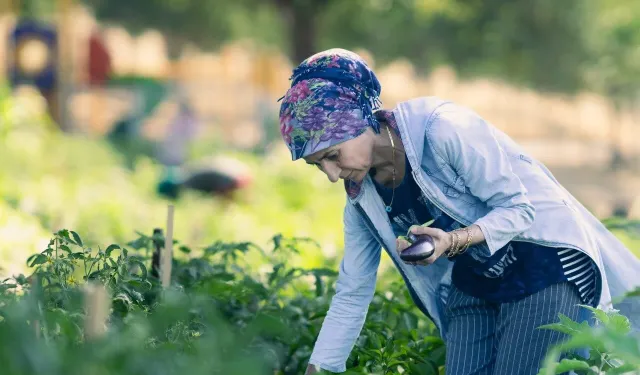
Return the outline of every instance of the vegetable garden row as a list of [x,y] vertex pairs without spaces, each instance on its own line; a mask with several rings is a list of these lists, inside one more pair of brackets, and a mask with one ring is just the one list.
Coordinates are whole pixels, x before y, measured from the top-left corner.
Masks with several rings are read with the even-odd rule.
[[[203,249],[192,249],[171,238],[172,227],[170,218],[166,238],[160,228],[125,244],[92,249],[84,244],[79,233],[67,230],[57,231],[43,252],[32,255],[27,261],[34,271],[27,277],[21,275],[2,281],[0,340],[3,375],[103,374],[302,374],[334,291],[335,271],[324,268],[304,269],[290,266],[286,261],[296,254],[301,244],[314,243],[309,239],[274,236],[268,250],[248,242],[215,242]],[[443,374],[446,349],[434,326],[415,308],[397,275],[385,274],[368,312],[366,324],[348,361],[349,374]],[[620,374],[640,368],[640,339],[630,333],[627,317],[594,309],[594,316],[600,323],[594,328],[560,317],[557,324],[544,329],[557,329],[570,334],[572,338],[561,347],[554,349],[542,374],[553,374],[575,369],[581,374]],[[586,346],[590,348],[590,358],[564,359],[559,365],[553,360],[562,351]],[[260,259],[263,267],[255,267],[247,259]]]

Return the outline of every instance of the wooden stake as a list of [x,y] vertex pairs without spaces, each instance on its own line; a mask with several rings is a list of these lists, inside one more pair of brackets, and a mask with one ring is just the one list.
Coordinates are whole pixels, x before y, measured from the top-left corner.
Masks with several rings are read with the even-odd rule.
[[164,234],[162,228],[154,228],[153,233],[153,242],[152,240],[153,248],[151,268],[151,276],[160,281],[161,267],[161,255],[163,251],[163,244],[160,243],[160,241],[156,241],[157,237],[163,238]]
[[163,289],[169,287],[171,280],[172,255],[173,243],[173,232],[174,212],[174,208],[173,204],[168,206],[167,221],[166,231],[165,238],[165,244],[162,255],[161,268],[161,275]]
[[110,301],[105,287],[101,284],[95,284],[91,283],[86,285],[84,295],[86,316],[85,321],[85,339],[90,340],[98,338],[104,335],[106,331],[106,324],[110,307]]

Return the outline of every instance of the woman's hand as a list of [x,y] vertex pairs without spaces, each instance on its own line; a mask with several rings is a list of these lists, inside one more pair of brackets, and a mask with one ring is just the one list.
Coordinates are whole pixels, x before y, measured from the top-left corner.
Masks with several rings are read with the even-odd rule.
[[[452,239],[452,235],[449,233],[436,228],[433,228],[425,226],[413,226],[410,230],[410,232],[416,235],[429,235],[434,238],[435,250],[433,255],[426,259],[418,262],[406,262],[407,264],[418,265],[426,265],[434,263],[445,251],[451,247]],[[396,240],[396,246],[398,253],[399,253],[411,245],[406,239],[401,237]]]

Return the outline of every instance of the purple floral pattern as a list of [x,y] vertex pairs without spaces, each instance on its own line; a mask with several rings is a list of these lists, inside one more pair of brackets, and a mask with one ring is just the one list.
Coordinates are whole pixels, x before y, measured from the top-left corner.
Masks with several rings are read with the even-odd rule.
[[375,75],[357,54],[343,49],[331,49],[314,55],[302,62],[293,72],[292,85],[283,98],[280,110],[280,130],[284,140],[291,152],[293,161],[323,149],[354,138],[363,133],[368,127],[372,127],[375,132],[379,132],[379,127],[372,111],[379,106],[380,85]]

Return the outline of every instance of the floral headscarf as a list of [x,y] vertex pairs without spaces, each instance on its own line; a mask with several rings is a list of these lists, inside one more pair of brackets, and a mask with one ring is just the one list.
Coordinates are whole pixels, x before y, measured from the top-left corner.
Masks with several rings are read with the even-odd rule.
[[291,151],[292,159],[296,160],[321,150],[357,137],[371,127],[376,133],[380,132],[378,121],[372,112],[380,106],[379,96],[382,89],[378,79],[362,58],[355,53],[342,49],[331,49],[315,54],[304,61],[293,71],[291,88],[286,93],[280,109],[280,129],[285,142]]

